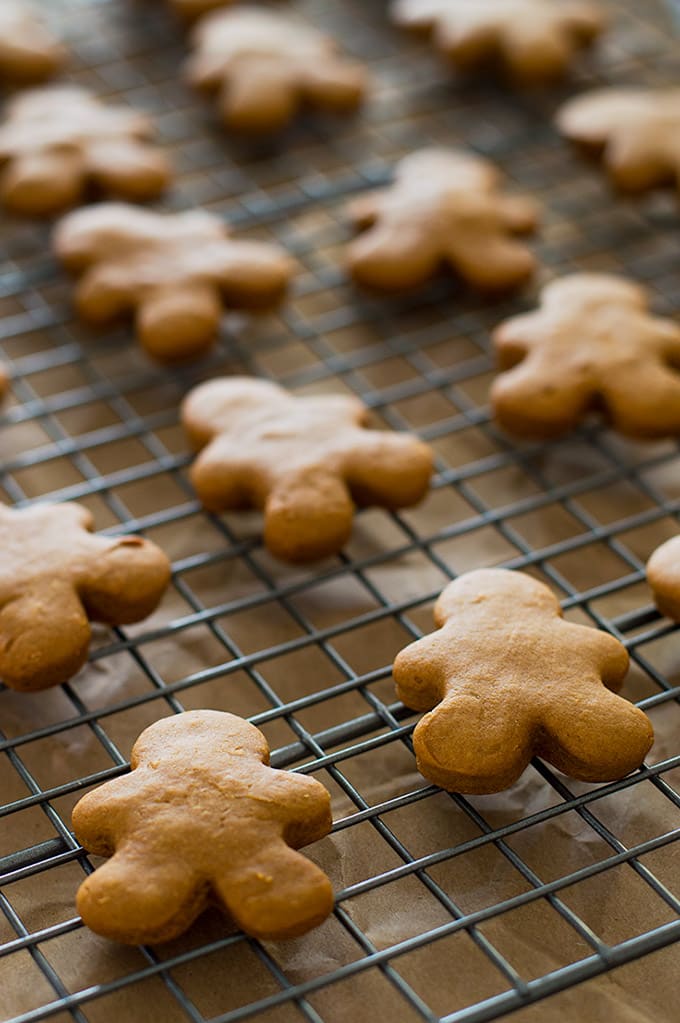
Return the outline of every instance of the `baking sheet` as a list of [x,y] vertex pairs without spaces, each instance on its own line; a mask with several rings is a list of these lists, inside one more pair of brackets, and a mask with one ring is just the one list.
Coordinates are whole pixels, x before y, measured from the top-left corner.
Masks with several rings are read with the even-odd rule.
[[[257,1021],[454,1018],[487,1019],[536,995],[531,983],[593,956],[592,938],[611,948],[678,922],[679,845],[664,838],[678,828],[680,635],[653,612],[641,567],[653,548],[678,530],[680,462],[675,444],[633,445],[591,425],[555,445],[514,447],[488,423],[489,330],[501,317],[531,304],[533,291],[490,308],[443,278],[417,294],[383,301],[357,292],[345,280],[339,263],[349,234],[341,211],[349,195],[385,178],[394,159],[419,144],[466,144],[500,162],[513,189],[533,192],[545,206],[543,228],[533,247],[544,265],[537,282],[577,268],[628,272],[648,282],[659,313],[677,313],[678,209],[663,193],[634,203],[612,197],[599,173],[557,141],[549,116],[564,95],[600,82],[677,82],[678,46],[656,4],[608,3],[615,24],[594,62],[585,62],[567,87],[538,95],[512,95],[490,83],[451,83],[423,43],[402,38],[387,26],[384,4],[303,0],[289,4],[300,17],[326,26],[371,67],[375,92],[363,114],[345,122],[311,118],[275,145],[238,143],[219,132],[209,106],[179,82],[183,36],[162,3],[64,1],[44,5],[77,53],[69,77],[152,113],[180,172],[167,208],[204,204],[236,222],[245,237],[274,238],[288,246],[302,265],[292,298],[282,312],[253,322],[230,316],[215,355],[190,369],[170,371],[149,364],[123,328],[96,336],[72,320],[67,281],[48,255],[48,227],[4,220],[0,344],[14,376],[0,434],[2,500],[74,497],[93,509],[99,530],[142,529],[174,558],[176,582],[147,622],[116,632],[96,627],[92,661],[68,687],[31,697],[0,691],[2,821],[0,843],[4,880],[0,919],[0,1018],[161,1021],[212,1019],[252,1004]],[[310,771],[331,789],[336,829],[308,852],[329,874],[339,898],[336,914],[315,932],[295,941],[260,946],[230,931],[218,914],[209,914],[180,940],[152,951],[116,948],[77,925],[73,899],[84,869],[69,832],[71,807],[90,784],[122,769],[138,731],[162,715],[201,706],[252,716],[269,738],[278,765]],[[642,702],[657,729],[648,772],[624,786],[586,787],[534,765],[509,792],[465,800],[432,790],[417,773],[407,735],[416,718],[396,703],[388,668],[399,649],[431,624],[432,600],[452,574],[496,563],[525,568],[555,587],[572,619],[607,627],[625,639],[634,660],[624,695]],[[177,402],[192,383],[217,373],[246,371],[273,377],[301,393],[358,392],[373,407],[376,424],[417,430],[434,445],[439,460],[436,487],[421,507],[396,516],[375,509],[361,513],[344,556],[304,570],[275,563],[261,547],[256,515],[206,517],[193,499],[186,473],[189,457],[177,419]],[[680,951],[673,945],[515,1012],[518,1021],[674,1022]],[[645,842],[654,846],[629,863],[624,853]],[[293,999],[285,989],[307,984]]]

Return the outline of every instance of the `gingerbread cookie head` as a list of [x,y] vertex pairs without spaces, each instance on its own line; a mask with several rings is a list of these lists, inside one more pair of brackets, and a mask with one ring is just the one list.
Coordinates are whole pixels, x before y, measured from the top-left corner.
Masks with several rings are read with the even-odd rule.
[[77,906],[85,924],[102,936],[128,944],[155,943],[170,940],[182,933],[209,904],[217,903],[245,932],[259,939],[279,939],[300,935],[323,921],[333,909],[333,894],[327,875],[295,850],[326,836],[331,829],[330,798],[324,786],[310,777],[269,768],[269,747],[261,732],[246,721],[228,713],[200,709],[160,720],[145,730],[132,748],[131,773],[107,783],[84,796],[72,812],[75,836],[90,853],[112,858],[87,878],[78,891]]
[[642,439],[680,435],[680,327],[670,320],[657,318],[649,313],[644,289],[629,280],[609,275],[583,273],[556,280],[543,289],[539,310],[507,320],[493,334],[501,373],[491,388],[491,400],[495,417],[508,432],[522,436],[549,438],[568,432],[593,410],[602,411],[614,428],[625,435]]
[[57,41],[34,9],[22,0],[3,0],[0,4],[0,79],[19,85],[43,81],[57,72],[65,62],[66,53],[61,44]]
[[158,196],[168,184],[170,172],[167,160],[160,150],[149,142],[153,130],[147,117],[125,107],[104,105],[86,90],[73,86],[53,86],[20,94],[8,104],[4,120],[0,126],[0,199],[11,212],[33,216],[49,216],[75,204],[83,198],[90,187],[135,201],[144,201]]
[[86,662],[90,638],[90,620],[116,625],[139,621],[154,611],[171,577],[168,559],[155,544],[136,536],[113,538],[92,535],[93,520],[86,508],[74,503],[58,505],[37,505],[17,511],[0,505],[0,549],[3,553],[0,568],[0,680],[14,690],[35,691],[59,684],[71,678]]
[[358,228],[366,230],[348,248],[348,265],[352,276],[361,284],[384,290],[396,290],[421,284],[435,273],[441,265],[447,264],[468,283],[482,290],[500,291],[522,284],[533,272],[535,261],[528,249],[513,236],[531,231],[536,227],[537,207],[528,198],[504,196],[500,191],[500,174],[489,161],[463,151],[425,148],[408,156],[397,164],[394,183],[385,189],[362,196],[349,205],[348,214]]
[[648,89],[622,87],[601,89],[587,92],[567,102],[558,112],[557,125],[562,134],[572,141],[601,156],[611,179],[618,188],[634,193],[669,184],[680,188],[680,87]]
[[334,41],[310,26],[292,21],[287,15],[255,7],[240,6],[232,10],[220,10],[201,19],[194,31],[192,39],[195,51],[187,66],[188,81],[196,87],[217,94],[221,118],[228,128],[248,132],[265,132],[278,130],[288,125],[302,104],[334,112],[352,111],[361,103],[366,87],[366,74],[360,66],[340,56]]
[[293,270],[292,261],[283,250],[271,244],[233,239],[222,218],[200,210],[172,214],[154,212],[112,202],[79,210],[61,219],[54,236],[54,250],[66,266],[81,277],[76,294],[77,313],[89,324],[102,325],[133,314],[139,338],[146,351],[160,362],[170,362],[200,357],[214,345],[225,306],[241,309],[271,308],[282,299]]
[[654,594],[656,604],[660,612],[675,621],[680,622],[680,534],[666,542],[656,549],[647,563],[647,578]]
[[474,571],[461,576],[443,591],[434,610],[438,631],[408,646],[397,658],[393,670],[399,698],[413,710],[428,711],[415,728],[413,740],[419,769],[426,778],[452,792],[485,793],[500,791],[516,781],[536,754],[567,775],[592,783],[620,778],[639,766],[654,740],[650,722],[640,710],[616,695],[628,670],[628,655],[622,644],[605,632],[563,621],[558,601],[547,587],[527,575],[500,569]]
[[598,5],[580,0],[395,0],[391,7],[392,17],[396,24],[413,30],[429,32],[438,51],[458,69],[466,71],[494,64],[499,65],[520,83],[535,84],[562,77],[567,71],[576,53],[593,42],[603,30],[605,22],[602,10]]
[[350,536],[355,505],[376,505],[394,509],[415,504],[426,494],[432,470],[432,453],[427,446],[411,436],[366,429],[367,410],[357,399],[347,396],[294,397],[276,384],[261,380],[235,377],[213,380],[194,389],[183,402],[182,420],[193,446],[203,449],[192,468],[191,478],[199,498],[209,510],[216,511],[254,507],[265,511],[264,541],[271,552],[286,561],[303,562],[337,553]]

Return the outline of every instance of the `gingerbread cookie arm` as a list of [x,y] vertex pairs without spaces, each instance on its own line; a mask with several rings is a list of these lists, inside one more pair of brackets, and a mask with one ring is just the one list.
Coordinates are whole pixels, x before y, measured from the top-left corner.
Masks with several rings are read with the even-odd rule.
[[78,581],[78,590],[88,613],[94,620],[111,624],[125,624],[138,621],[148,616],[157,606],[170,580],[171,572],[169,560],[162,550],[142,537],[128,536],[110,541],[103,537],[92,537],[93,558],[89,566]]
[[86,169],[82,154],[68,149],[48,151],[26,152],[12,158],[2,172],[0,179],[0,197],[7,208],[19,214],[40,216],[50,215],[76,203],[85,185]]
[[0,677],[9,688],[27,692],[36,691],[65,682],[80,670],[87,658],[91,629],[86,613],[70,579],[57,577],[43,578],[35,588],[24,588],[16,598],[7,602],[0,611]]
[[266,309],[279,303],[284,296],[294,269],[293,261],[286,251],[274,244],[247,240],[229,240],[222,247],[221,255],[216,260],[215,272],[219,279],[220,289],[227,305],[236,304],[241,308]]
[[328,878],[319,867],[287,845],[283,840],[272,840],[253,852],[241,866],[227,867],[212,879],[212,884],[220,900],[241,929],[255,938],[276,940],[298,936],[318,925],[329,915],[333,907],[333,892]]
[[347,217],[357,228],[364,229],[372,226],[381,213],[382,203],[389,193],[387,189],[381,189],[361,195],[349,202],[346,208]]
[[410,644],[399,653],[393,665],[393,676],[398,698],[408,707],[417,711],[429,711],[438,704],[444,694],[448,659],[437,635],[433,634],[422,638]]
[[663,544],[654,551],[647,564],[647,579],[653,591],[656,604],[660,612],[675,621],[680,621],[680,536],[676,536]]
[[359,505],[377,504],[387,508],[401,508],[416,504],[423,498],[428,489],[433,467],[433,456],[431,448],[411,435],[368,430],[346,458],[344,474],[354,500]]
[[170,940],[182,933],[207,906],[209,886],[175,851],[162,846],[162,834],[157,844],[151,838],[141,846],[132,840],[120,846],[114,855],[85,880],[78,891],[75,903],[84,923],[97,934],[125,944],[147,944]]

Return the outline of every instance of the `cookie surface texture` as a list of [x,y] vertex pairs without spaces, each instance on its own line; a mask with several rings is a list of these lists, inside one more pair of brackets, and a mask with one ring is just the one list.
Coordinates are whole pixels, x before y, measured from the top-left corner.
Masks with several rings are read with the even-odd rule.
[[647,564],[647,579],[653,591],[656,604],[661,613],[674,620],[680,622],[680,536],[676,536],[663,544],[654,551]]
[[333,909],[333,893],[326,874],[296,849],[325,837],[332,825],[328,790],[311,777],[269,768],[269,748],[262,733],[246,721],[228,713],[200,709],[163,719],[148,727],[135,742],[131,758],[132,773],[109,782],[85,795],[72,811],[75,836],[90,853],[111,858],[84,881],[77,894],[77,908],[87,926],[102,936],[127,944],[156,943],[178,937],[210,904],[218,904],[244,932],[263,940],[298,936],[322,922]]
[[627,87],[598,89],[584,93],[567,102],[559,111],[556,119],[557,127],[566,138],[600,155],[614,184],[623,191],[635,193],[666,185],[674,185],[680,190],[680,87],[648,89]]
[[54,251],[69,269],[81,276],[75,296],[78,313],[86,322],[99,326],[133,314],[139,339],[150,356],[164,363],[199,357],[214,345],[225,307],[244,309],[270,308],[282,299],[293,270],[292,260],[277,245],[231,238],[228,226],[219,216],[199,210],[176,213],[158,213],[123,204],[105,203],[70,213],[59,222],[54,234]]
[[10,211],[29,216],[50,216],[84,199],[89,186],[95,186],[99,191],[135,201],[144,201],[158,196],[169,183],[170,169],[166,158],[159,148],[151,143],[152,125],[147,117],[126,107],[104,104],[86,90],[73,86],[52,86],[21,93],[7,105],[0,131],[0,199]]
[[410,435],[367,429],[368,411],[358,399],[340,394],[298,398],[275,384],[257,379],[235,377],[211,380],[190,392],[182,405],[182,420],[194,448],[203,449],[192,466],[191,479],[201,502],[211,511],[251,508],[263,509],[265,518],[264,539],[270,551],[283,560],[300,562],[317,559],[339,551],[350,535],[356,505],[371,505],[394,509],[415,504],[426,494],[432,470],[432,453],[429,447]]
[[535,755],[548,761],[565,774],[592,783],[622,778],[641,764],[654,739],[651,724],[641,710],[616,695],[629,667],[625,647],[609,634],[562,620],[559,602],[546,586],[524,574],[496,568],[469,572],[451,583],[438,598],[434,615],[438,630],[405,648],[396,659],[393,672],[399,698],[413,710],[428,711],[413,731],[418,768],[426,778],[452,792],[491,793],[507,788],[517,780]]
[[536,205],[526,197],[501,195],[501,174],[491,162],[463,151],[432,148],[414,152],[396,164],[394,183],[385,189],[363,195],[348,205],[348,216],[364,232],[348,246],[348,267],[353,277],[361,284],[384,290],[396,290],[421,284],[436,273],[442,264],[447,264],[468,283],[482,290],[499,291],[520,285],[533,273],[535,261],[528,249],[512,236],[534,231],[538,217]]
[[303,105],[338,113],[355,110],[362,101],[366,88],[366,74],[361,66],[341,56],[334,41],[311,26],[293,21],[285,14],[253,7],[240,7],[217,11],[200,20],[192,34],[194,52],[187,65],[186,72],[190,84],[218,96],[219,112],[225,126],[238,131],[263,132],[279,130],[289,123]]
[[31,5],[16,0],[3,0],[0,4],[0,79],[18,85],[45,80],[56,73],[65,62],[66,53],[63,47],[54,37],[36,11]]
[[10,688],[23,691],[35,691],[67,681],[85,664],[91,635],[90,620],[119,625],[139,621],[154,611],[170,579],[170,567],[167,557],[155,544],[136,536],[110,538],[92,534],[93,522],[90,511],[75,503],[57,505],[38,505],[18,510],[0,506],[0,679]]
[[549,439],[571,430],[592,411],[601,411],[612,427],[624,435],[645,440],[680,435],[680,327],[671,320],[650,315],[645,289],[627,279],[609,275],[583,273],[560,278],[543,289],[538,310],[509,319],[496,329],[493,336],[500,372],[491,389],[491,402],[496,419],[510,434]]
[[580,0],[396,0],[390,8],[393,22],[402,27],[431,33],[435,48],[456,67],[465,71],[496,63],[521,83],[539,83],[564,76],[578,51],[594,42],[604,28],[605,22],[602,10],[598,5]]

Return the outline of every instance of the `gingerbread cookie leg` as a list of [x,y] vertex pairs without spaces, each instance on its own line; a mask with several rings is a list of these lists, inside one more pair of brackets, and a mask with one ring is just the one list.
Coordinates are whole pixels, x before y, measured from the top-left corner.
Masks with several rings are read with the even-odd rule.
[[116,265],[102,264],[87,270],[75,289],[75,304],[79,316],[88,323],[95,325],[103,325],[133,312],[135,305],[135,289]]
[[303,90],[306,97],[310,102],[318,102],[323,108],[339,113],[343,113],[354,110],[361,104],[366,88],[366,75],[360,67],[344,61],[339,61],[329,58],[306,69],[304,76]]
[[218,288],[210,282],[198,282],[156,288],[150,292],[139,302],[136,315],[136,326],[142,346],[153,358],[163,362],[170,362],[196,358],[211,348],[217,336],[222,316],[222,305]]
[[[410,227],[401,224],[401,230],[395,230],[388,226],[375,224],[351,243],[349,253],[351,272],[360,284],[386,291],[391,291],[418,286],[434,275],[442,261],[441,256],[417,225]],[[367,215],[363,223],[370,222]]]
[[293,118],[297,105],[297,90],[287,67],[266,57],[257,60],[254,56],[249,58],[246,65],[240,68],[237,63],[220,88],[219,111],[224,124],[233,130],[248,132],[275,131],[284,127]]
[[218,895],[239,927],[247,933],[262,940],[291,938],[300,935],[321,923],[333,909],[333,892],[328,878],[321,869],[305,857],[280,840],[252,853],[246,867],[226,869],[222,875],[217,875],[212,882]]
[[[582,694],[575,689],[559,703],[554,702],[545,707],[542,716],[542,725],[537,744],[537,753],[567,775],[588,782],[606,782],[623,777],[640,766],[651,745],[653,735],[650,723],[641,710],[602,687]],[[626,736],[626,744],[619,742],[623,731]]]
[[454,238],[449,247],[448,258],[453,268],[457,270],[466,281],[480,290],[493,292],[515,287],[531,276],[536,266],[536,261],[533,255],[523,244],[510,238],[498,235],[467,239],[463,247]]
[[[76,904],[84,923],[92,930],[106,938],[128,944],[152,944],[173,939],[185,930],[207,906],[208,883],[202,881],[180,857],[169,857],[166,849],[155,850],[153,836],[149,835],[144,847],[144,862],[141,870],[137,850],[121,845],[116,854],[85,880],[78,890]],[[80,826],[74,822],[74,826],[79,833]]]
[[[448,790],[479,794],[497,792],[512,785],[521,775],[532,755],[533,731],[527,716],[498,713],[505,697],[501,686],[493,699],[480,700],[478,690],[461,686],[456,693],[455,701],[444,699],[434,712],[425,715],[417,725],[414,734],[418,768],[428,779]],[[493,680],[484,680],[487,685]]]
[[155,147],[133,139],[104,141],[91,146],[89,150],[90,175],[99,187],[115,196],[135,202],[142,202],[157,197],[168,185],[171,175],[171,170],[165,155]]
[[0,612],[0,678],[11,688],[22,691],[35,691],[65,682],[79,670],[86,660],[91,634],[89,622],[81,602],[69,582],[55,578],[41,580],[39,588],[25,590],[19,598],[6,603]]
[[264,538],[266,545],[276,557],[294,562],[303,562],[325,557],[341,549],[349,538],[352,528],[354,505],[346,484],[335,473],[313,466],[281,477],[267,498],[264,510],[265,516]]

